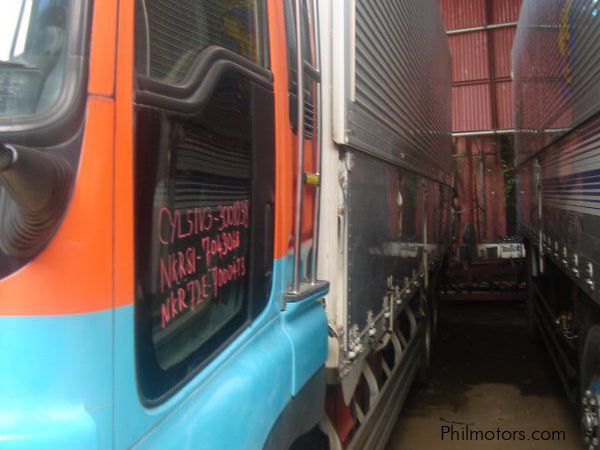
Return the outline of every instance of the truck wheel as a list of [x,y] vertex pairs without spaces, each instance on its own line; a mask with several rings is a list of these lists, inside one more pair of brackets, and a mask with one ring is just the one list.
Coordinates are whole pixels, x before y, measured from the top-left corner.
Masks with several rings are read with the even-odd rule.
[[587,333],[581,361],[581,371],[580,392],[582,392],[581,405],[581,423],[584,440],[590,449],[596,450],[600,449],[600,325],[594,325]]

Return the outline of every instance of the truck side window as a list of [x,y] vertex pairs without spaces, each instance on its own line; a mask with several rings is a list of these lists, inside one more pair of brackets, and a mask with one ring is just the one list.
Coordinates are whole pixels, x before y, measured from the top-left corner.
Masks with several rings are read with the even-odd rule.
[[146,41],[142,44],[146,51],[145,55],[137,59],[138,73],[166,82],[175,83],[183,81],[196,60],[204,49],[211,46],[218,46],[232,51],[259,65],[262,56],[259,48],[258,15],[257,0],[196,1],[144,0],[138,5],[143,9],[137,18],[145,20],[146,36],[138,35]]
[[[267,302],[270,279],[259,275],[271,272],[272,262],[251,249],[266,247],[262,220],[269,220],[264,198],[272,192],[270,164],[275,158],[267,152],[272,151],[273,121],[267,120],[273,99],[266,70],[260,66],[260,0],[193,1],[139,0],[136,10],[136,65],[138,76],[136,107],[135,241],[136,245],[136,319],[138,363],[141,389],[147,402],[156,402],[202,367],[234,336],[246,327]],[[243,70],[230,69],[220,74],[201,105],[194,107],[194,92],[184,99],[170,94],[171,90],[191,81],[196,90],[202,90],[204,78],[219,59],[225,57],[230,65],[243,64]],[[148,80],[155,84],[161,102],[146,98]],[[262,161],[263,177],[255,177],[256,160]],[[261,111],[261,120],[256,119],[255,111]],[[255,79],[268,81],[257,84]]]

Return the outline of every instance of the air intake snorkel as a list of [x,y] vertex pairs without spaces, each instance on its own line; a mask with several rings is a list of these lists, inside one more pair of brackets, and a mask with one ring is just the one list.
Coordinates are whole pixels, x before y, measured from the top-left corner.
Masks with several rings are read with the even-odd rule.
[[33,256],[47,243],[57,226],[64,212],[72,185],[73,173],[70,165],[64,158],[34,149],[10,145],[0,144],[0,249],[7,255],[19,258],[27,258]]

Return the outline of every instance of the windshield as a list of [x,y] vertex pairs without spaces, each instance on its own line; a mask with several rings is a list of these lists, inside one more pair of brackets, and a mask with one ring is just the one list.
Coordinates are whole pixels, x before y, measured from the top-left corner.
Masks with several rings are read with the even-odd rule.
[[36,114],[48,109],[57,101],[63,82],[67,49],[67,17],[70,0],[3,0],[0,18],[0,117],[19,116]]

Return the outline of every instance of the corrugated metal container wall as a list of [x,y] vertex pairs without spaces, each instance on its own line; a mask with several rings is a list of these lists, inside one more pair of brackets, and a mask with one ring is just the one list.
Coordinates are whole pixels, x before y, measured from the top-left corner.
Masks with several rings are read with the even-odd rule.
[[453,131],[459,135],[466,133],[475,135],[456,137],[454,141],[455,177],[460,210],[461,236],[468,224],[473,226],[479,242],[496,242],[503,237],[516,232],[513,160],[513,139],[510,135],[494,136],[476,135],[482,132],[501,131],[507,132],[514,129],[511,70],[512,66],[511,52],[522,0],[440,0],[441,7],[453,57]]
[[511,26],[511,27],[495,29],[491,31],[495,47],[494,60],[494,70],[495,68],[494,78],[511,78],[512,64],[511,52],[516,32],[516,28]]
[[453,132],[475,132],[513,129],[511,81],[511,52],[521,0],[440,0],[453,58]]
[[[454,87],[452,91],[452,103],[453,120],[456,121],[456,117],[460,116],[460,122],[464,129],[490,129],[492,121],[491,106],[488,100],[490,96],[489,88],[489,84],[481,84],[477,85],[467,85]],[[472,104],[478,104],[479,108],[473,108]]]
[[506,0],[500,1],[496,0],[492,2],[492,23],[497,24],[510,22],[514,22],[518,21],[522,0]]
[[486,13],[485,0],[441,0],[440,4],[444,18],[444,22],[446,30],[468,28],[483,25],[486,20]]
[[461,82],[466,82],[478,80],[486,80],[490,78],[487,33],[483,31],[450,36],[450,46],[453,57],[453,82],[455,85]]
[[[486,0],[440,0],[440,3],[444,17],[444,23],[447,30],[461,29],[485,25],[486,21],[487,9]],[[522,0],[495,0],[491,2],[491,23],[496,24],[518,21]]]
[[[455,181],[459,202],[459,218],[460,222],[459,237],[461,239],[468,224],[473,225],[479,243],[490,242],[497,242],[507,235],[514,231],[509,229],[509,223],[514,222],[514,209],[506,206],[514,206],[514,192],[507,190],[506,176],[507,172],[511,172],[512,149],[512,138],[507,135],[502,138],[493,140],[486,137],[460,137],[455,140]],[[511,210],[513,217],[507,217]]]
[[499,129],[505,129],[512,128],[513,124],[513,110],[512,87],[512,82],[499,82],[495,84],[497,103],[497,123]]
[[[488,131],[494,129],[493,104],[490,87],[490,68],[488,52],[487,34],[483,32],[474,32],[470,34],[449,36],[453,57],[453,68],[454,80],[452,90],[452,94],[454,102],[452,126],[454,132]],[[480,119],[473,121],[473,116]]]

